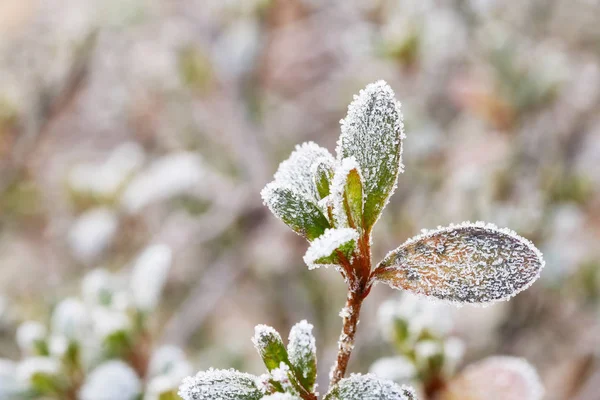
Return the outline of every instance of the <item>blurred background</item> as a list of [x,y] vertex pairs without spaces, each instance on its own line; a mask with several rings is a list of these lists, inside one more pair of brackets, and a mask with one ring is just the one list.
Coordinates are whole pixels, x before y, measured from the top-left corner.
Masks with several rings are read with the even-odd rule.
[[[548,263],[537,283],[511,301],[486,308],[464,307],[454,311],[453,334],[465,341],[465,363],[496,353],[526,357],[538,370],[546,385],[547,399],[597,399],[600,381],[600,3],[595,0],[397,0],[102,0],[3,0],[0,4],[0,357],[18,359],[15,328],[26,319],[45,321],[60,299],[78,294],[81,278],[96,266],[118,273],[131,269],[131,260],[150,244],[165,244],[172,249],[173,261],[162,299],[152,320],[153,341],[183,346],[195,369],[236,367],[257,374],[263,370],[250,340],[256,323],[272,325],[285,335],[295,322],[305,318],[316,326],[321,388],[325,388],[341,324],[338,314],[345,300],[345,285],[334,269],[309,271],[301,259],[308,245],[262,206],[259,192],[296,144],[311,140],[333,151],[351,96],[368,83],[384,78],[395,91],[405,114],[404,174],[374,234],[376,260],[422,229],[470,220],[483,220],[511,228],[536,243]],[[366,372],[373,361],[394,351],[383,337],[376,315],[381,302],[398,294],[379,285],[365,304],[350,371]]]

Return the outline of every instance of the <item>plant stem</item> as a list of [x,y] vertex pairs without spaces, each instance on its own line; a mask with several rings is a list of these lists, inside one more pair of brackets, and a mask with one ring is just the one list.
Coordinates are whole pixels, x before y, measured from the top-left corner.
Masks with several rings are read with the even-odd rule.
[[338,382],[344,377],[347,367],[354,345],[356,330],[359,320],[359,315],[364,298],[363,293],[351,289],[348,294],[346,305],[342,312],[343,324],[342,331],[339,338],[338,345],[338,356],[330,377],[330,388]]

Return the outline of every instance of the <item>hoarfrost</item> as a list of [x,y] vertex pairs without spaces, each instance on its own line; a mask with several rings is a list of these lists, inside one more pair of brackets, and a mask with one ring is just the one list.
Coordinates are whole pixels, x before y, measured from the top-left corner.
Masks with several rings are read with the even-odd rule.
[[350,377],[343,379],[336,385],[331,390],[325,397],[325,400],[416,400],[415,394],[412,388],[403,385],[401,386],[391,381],[381,379],[372,374],[360,375],[362,374],[352,374]]
[[[331,263],[327,263],[323,264],[318,261],[329,257],[342,246],[351,244],[352,242],[356,243],[359,235],[356,230],[349,228],[343,228],[341,229],[327,229],[323,234],[323,235],[314,240],[306,252],[303,259],[310,269],[315,269],[321,266],[327,267],[335,264]],[[354,246],[352,243],[352,249]]]
[[306,196],[295,191],[291,188],[282,184],[277,181],[272,181],[260,192],[264,203],[271,211],[276,216],[293,229],[297,233],[305,237],[310,241],[318,237],[330,226],[329,222],[318,205]]
[[287,348],[290,362],[297,368],[299,368],[304,379],[311,379],[313,384],[316,373],[317,364],[316,351],[316,342],[313,333],[312,333],[314,326],[305,320],[303,320],[294,325],[290,331]]
[[333,214],[336,227],[340,228],[349,226],[348,216],[344,204],[345,203],[346,185],[348,181],[348,176],[351,171],[355,169],[358,173],[363,187],[366,185],[362,176],[360,167],[355,158],[352,156],[342,160],[335,170],[331,190],[333,208]]
[[508,229],[499,229],[493,224],[465,222],[431,231],[424,230],[422,234],[410,239],[398,248],[389,253],[377,269],[376,278],[395,288],[404,289],[414,293],[429,296],[459,304],[468,303],[484,304],[508,299],[531,285],[539,276],[544,264],[542,255],[532,243]]
[[288,393],[275,393],[270,395],[269,395],[262,398],[261,400],[301,400],[301,398],[297,396],[292,395]]
[[341,132],[336,149],[338,162],[348,157],[354,156],[364,177],[365,213],[369,219],[367,228],[373,225],[376,221],[396,187],[398,174],[402,171],[402,141],[404,137],[402,115],[399,102],[395,100],[395,95],[393,91],[385,81],[381,80],[366,86],[354,99],[348,107],[347,117],[341,121]]
[[323,148],[312,142],[307,142],[297,146],[288,159],[282,162],[274,176],[276,182],[281,185],[289,188],[315,203],[320,199],[314,180],[314,172],[315,164],[324,162],[333,166],[334,159],[327,149]]
[[269,346],[274,343],[283,343],[280,334],[273,328],[266,325],[260,324],[255,327],[255,333],[252,338],[252,342],[260,355],[264,357],[267,351]]
[[232,369],[226,370],[211,369],[199,372],[195,376],[185,378],[180,386],[178,394],[183,400],[259,400],[265,393],[261,392],[256,384],[257,377],[253,375],[237,371]]

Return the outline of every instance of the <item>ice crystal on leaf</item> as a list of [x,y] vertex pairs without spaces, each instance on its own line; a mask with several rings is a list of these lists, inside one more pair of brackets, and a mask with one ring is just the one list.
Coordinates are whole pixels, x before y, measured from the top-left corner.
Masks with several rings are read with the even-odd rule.
[[318,193],[314,178],[314,166],[320,164],[333,165],[334,159],[327,149],[323,148],[312,142],[308,142],[297,146],[294,152],[292,152],[289,158],[281,163],[274,177],[276,182],[284,186],[292,188],[299,194],[316,203],[320,197]]
[[297,233],[309,240],[313,240],[321,235],[330,226],[329,222],[316,202],[293,190],[292,188],[284,186],[280,183],[276,181],[269,183],[262,191],[261,194],[264,202],[269,208],[273,214],[279,218]]
[[329,391],[323,400],[417,400],[412,389],[406,386],[401,386],[391,381],[381,379],[371,374],[362,375],[353,373],[350,377],[343,379]]
[[348,107],[348,113],[345,119],[341,121],[341,133],[336,150],[338,162],[349,157],[355,157],[364,178],[364,216],[365,228],[368,232],[379,217],[389,198],[395,189],[398,175],[402,169],[401,157],[402,153],[402,141],[404,137],[402,115],[399,102],[395,100],[394,93],[387,83],[381,80],[366,86]]
[[345,227],[351,227],[360,230],[362,229],[364,200],[363,191],[364,183],[359,166],[354,157],[350,157],[344,159],[336,169],[334,174],[331,191],[332,197],[334,222],[336,227],[340,228]]
[[178,393],[181,398],[185,400],[258,400],[262,398],[264,394],[256,385],[257,376],[237,371],[232,369],[228,370],[211,369],[200,372],[193,377],[188,377],[184,379]]
[[396,288],[457,303],[471,303],[484,304],[508,299],[528,287],[538,278],[544,262],[541,254],[532,243],[507,229],[500,229],[491,224],[469,222],[425,232],[421,235],[411,238],[398,248],[387,255],[375,272],[376,279]]
[[341,257],[349,260],[356,245],[359,235],[356,230],[349,228],[344,228],[340,229],[329,229],[325,231],[323,235],[313,241],[305,254],[303,259],[310,269],[314,269],[323,266],[327,267],[331,265],[336,265],[340,264]]
[[265,396],[260,400],[301,400],[301,398],[297,396],[292,395],[288,393],[276,393],[269,395]]
[[330,155],[327,157],[323,157],[315,161],[314,165],[312,167],[312,173],[314,181],[315,188],[320,199],[324,198],[330,194],[330,187],[334,172],[334,158]]
[[274,328],[266,325],[257,325],[255,328],[255,334],[252,339],[252,341],[255,347],[269,371],[279,367],[282,362],[287,362],[288,358],[287,352],[280,335]]
[[313,325],[303,320],[294,325],[290,331],[287,350],[290,362],[297,371],[297,376],[303,387],[313,390],[317,374],[317,367],[316,344],[315,338],[312,333]]
[[523,400],[541,400],[545,391],[536,370],[526,361],[520,358],[504,356],[494,356],[469,366],[457,377],[450,382],[440,398],[444,400],[462,400],[466,398],[473,400],[504,400],[508,399]]

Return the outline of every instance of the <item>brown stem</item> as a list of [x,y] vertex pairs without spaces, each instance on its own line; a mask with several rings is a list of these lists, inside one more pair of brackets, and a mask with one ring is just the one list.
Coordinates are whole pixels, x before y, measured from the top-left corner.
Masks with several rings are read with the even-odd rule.
[[330,388],[344,377],[347,367],[354,345],[356,330],[359,320],[360,309],[364,298],[362,292],[350,290],[348,294],[346,305],[342,314],[343,322],[343,326],[338,343],[338,354],[336,363],[330,377]]
[[370,277],[371,263],[370,232],[367,231],[362,234],[359,240],[358,247],[358,253],[355,258],[351,263],[344,259],[342,263],[343,269],[347,271],[348,275],[348,294],[346,304],[341,314],[343,321],[343,327],[338,342],[338,353],[336,362],[330,374],[330,389],[344,377],[352,351],[354,347],[355,337],[362,303],[370,291],[371,285]]

